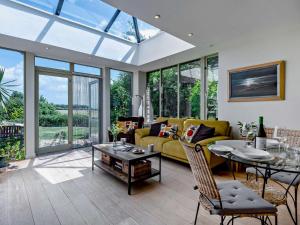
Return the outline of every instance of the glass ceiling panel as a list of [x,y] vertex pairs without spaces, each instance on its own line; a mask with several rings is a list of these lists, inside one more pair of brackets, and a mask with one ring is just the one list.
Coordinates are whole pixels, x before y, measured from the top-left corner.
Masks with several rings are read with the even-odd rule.
[[66,18],[94,28],[99,29],[103,31],[113,15],[116,10],[115,8],[105,3],[100,0],[65,0],[63,5],[62,10],[60,15]]
[[[101,0],[64,0],[64,2],[59,16],[99,30],[104,31],[117,9],[104,2]],[[137,42],[132,16],[126,13],[121,11],[121,12],[113,23],[108,32],[109,33],[121,38],[122,38],[131,42]],[[55,13],[59,0],[15,0],[15,1],[26,4],[35,8],[49,12],[55,15]],[[148,39],[158,34],[160,30],[156,28],[149,24],[137,19],[137,23],[140,35],[141,41]]]
[[158,34],[160,30],[157,28],[147,23],[145,23],[145,22],[138,19],[137,20],[138,25],[141,41],[144,40],[148,39]]
[[131,16],[124,12],[121,12],[113,24],[108,33],[109,33],[122,38],[128,40],[132,42],[136,42],[136,36],[133,21],[132,16]]
[[31,6],[48,12],[53,13],[56,11],[56,6],[57,8],[58,2],[60,0],[17,0],[17,1]]

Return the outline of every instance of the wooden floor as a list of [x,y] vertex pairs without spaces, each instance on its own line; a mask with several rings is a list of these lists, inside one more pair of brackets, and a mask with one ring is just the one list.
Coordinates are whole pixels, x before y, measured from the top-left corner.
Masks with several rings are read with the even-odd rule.
[[[134,186],[132,196],[128,196],[126,185],[97,168],[92,172],[91,167],[91,153],[86,149],[82,149],[65,153],[43,156],[13,164],[10,171],[0,174],[0,225],[108,225],[184,225],[193,224],[196,207],[197,192],[192,189],[194,183],[190,169],[186,166],[167,160],[162,160],[162,184],[158,183],[156,178]],[[205,210],[200,209],[198,220],[198,225],[210,225],[219,224],[219,218],[208,214]],[[279,225],[288,225],[292,224],[285,207],[279,207]],[[254,219],[236,220],[235,224],[261,224]],[[231,179],[227,172],[218,172],[216,176],[217,180]]]

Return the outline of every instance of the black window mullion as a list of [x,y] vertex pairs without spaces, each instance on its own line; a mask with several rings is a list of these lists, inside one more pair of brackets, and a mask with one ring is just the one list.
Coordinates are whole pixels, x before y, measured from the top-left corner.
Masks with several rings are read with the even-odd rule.
[[139,30],[137,21],[136,17],[132,17],[133,19],[133,23],[135,31],[137,42],[138,43],[142,42],[141,41]]
[[115,21],[116,19],[119,15],[121,11],[118,9],[117,9],[112,17],[104,30],[106,32],[108,32]]
[[56,8],[55,15],[59,16],[61,12],[62,7],[64,3],[64,0],[59,0],[59,1]]

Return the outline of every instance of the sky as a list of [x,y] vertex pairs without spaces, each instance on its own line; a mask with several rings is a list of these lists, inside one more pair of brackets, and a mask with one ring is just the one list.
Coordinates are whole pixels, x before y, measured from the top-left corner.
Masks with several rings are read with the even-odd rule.
[[[94,28],[103,31],[106,27],[112,17],[117,9],[104,2],[100,0],[65,0],[62,8],[60,16],[74,21]],[[130,24],[133,24],[132,16],[124,12],[121,12],[113,24],[109,32],[114,35],[128,40],[136,43],[136,37],[133,35],[130,36],[125,34],[131,29]],[[34,7],[54,14],[59,0],[15,0],[29,5]],[[151,25],[144,22],[138,19],[138,25],[141,35],[147,39],[157,34],[159,30]]]

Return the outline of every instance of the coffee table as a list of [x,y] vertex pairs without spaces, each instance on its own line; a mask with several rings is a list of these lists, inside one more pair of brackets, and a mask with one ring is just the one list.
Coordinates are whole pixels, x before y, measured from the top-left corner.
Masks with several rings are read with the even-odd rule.
[[[114,147],[113,143],[108,143],[104,144],[98,144],[92,146],[92,170],[94,170],[94,165],[115,177],[124,182],[128,184],[128,195],[131,195],[131,187],[133,183],[151,178],[159,175],[159,182],[161,182],[161,152],[151,152],[145,149],[143,154],[135,154],[131,152],[135,148],[141,148],[131,144],[125,144],[133,148],[129,151],[125,151],[123,147],[122,149],[122,144],[118,144],[118,145]],[[159,159],[159,169],[154,169],[151,164],[151,171],[147,174],[137,177],[132,177],[131,170],[132,169],[128,169],[128,174],[122,172],[115,169],[111,166],[105,163],[101,160],[95,160],[95,151],[99,151],[115,159],[117,159],[128,164],[128,168],[131,168],[131,165],[138,161],[156,157]]]

